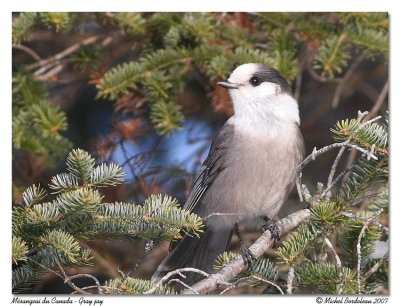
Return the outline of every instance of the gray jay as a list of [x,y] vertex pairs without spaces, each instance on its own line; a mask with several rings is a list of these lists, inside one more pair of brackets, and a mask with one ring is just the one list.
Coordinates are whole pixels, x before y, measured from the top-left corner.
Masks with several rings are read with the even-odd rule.
[[[212,143],[208,156],[204,162],[190,192],[184,208],[202,217],[205,223],[204,232],[199,237],[185,236],[180,242],[171,244],[170,252],[153,275],[152,280],[156,281],[169,272],[179,268],[192,267],[211,273],[216,257],[227,249],[231,238],[232,229],[235,229],[239,239],[241,252],[246,264],[250,264],[255,258],[243,243],[238,228],[238,224],[248,228],[267,228],[279,240],[279,232],[271,225],[289,194],[295,180],[296,170],[304,155],[304,143],[299,127],[300,121],[297,101],[293,97],[287,80],[276,70],[261,64],[250,63],[241,65],[233,71],[228,80],[217,83],[228,90],[233,103],[234,113],[222,127]],[[203,276],[190,272],[184,282],[191,285]]]

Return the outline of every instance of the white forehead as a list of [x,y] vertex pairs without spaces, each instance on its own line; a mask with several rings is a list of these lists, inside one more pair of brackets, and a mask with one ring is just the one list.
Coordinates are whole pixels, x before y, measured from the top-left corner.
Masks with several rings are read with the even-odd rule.
[[259,65],[254,63],[248,63],[239,66],[233,71],[229,78],[229,81],[233,83],[243,84],[249,81],[249,80],[254,73],[258,70],[259,70]]

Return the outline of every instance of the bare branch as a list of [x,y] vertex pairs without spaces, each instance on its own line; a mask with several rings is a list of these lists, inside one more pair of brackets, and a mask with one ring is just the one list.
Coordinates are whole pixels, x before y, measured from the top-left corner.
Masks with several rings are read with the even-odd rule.
[[[216,289],[220,285],[226,283],[241,272],[245,267],[245,265],[242,256],[239,256],[226,265],[218,272],[210,275],[205,279],[192,286],[192,288],[200,294],[205,294]],[[309,219],[311,215],[310,210],[304,209],[291,214],[285,218],[279,220],[276,224],[282,234],[284,234],[292,230]],[[274,244],[274,240],[271,236],[270,231],[265,231],[249,249],[255,256],[257,258],[261,257],[267,249],[268,250]],[[192,292],[184,289],[183,294],[191,294]]]
[[273,282],[263,278],[253,275],[253,276],[250,277],[257,280],[258,280],[271,285],[278,289],[278,292],[279,290],[281,294],[284,294],[284,292],[280,286],[279,286]]
[[[299,186],[302,186],[301,181],[301,172],[304,167],[309,163],[314,160],[319,156],[333,149],[338,148],[342,148],[344,147],[356,149],[358,151],[359,151],[365,155],[367,159],[371,158],[375,160],[379,159],[373,154],[372,150],[367,150],[360,147],[354,144],[349,143],[349,141],[345,141],[345,142],[338,143],[334,143],[330,145],[324,147],[318,150],[315,147],[313,151],[307,158],[305,158],[298,168],[297,171],[298,174],[296,180],[296,185],[299,191]],[[304,195],[303,190],[301,187],[299,196],[301,201],[303,201],[303,197]],[[378,120],[375,117],[374,120]]]
[[388,252],[386,252],[384,256],[377,262],[375,263],[373,267],[364,274],[365,279],[369,278],[370,277],[379,270],[379,269],[388,258]]
[[354,71],[361,63],[367,56],[367,52],[364,51],[352,64],[347,71],[345,75],[341,78],[337,87],[335,91],[334,96],[332,102],[332,108],[336,108],[338,106],[340,99],[341,94],[344,88],[348,83],[348,82],[353,74]]
[[87,38],[72,45],[66,49],[61,52],[54,55],[46,59],[41,60],[37,62],[27,66],[27,69],[30,70],[46,66],[50,64],[58,61],[64,58],[78,50],[81,46],[84,46],[92,44],[99,40],[102,36],[100,35],[96,35]]
[[357,244],[357,259],[358,257],[357,264],[357,279],[358,289],[358,293],[361,294],[361,276],[360,278],[361,272],[361,240],[363,237],[368,226],[368,223],[365,223],[362,228],[358,237]]
[[[346,217],[358,220],[365,223],[368,222],[377,226],[388,235],[389,235],[389,230],[387,227],[380,223],[374,220],[370,220],[370,218],[358,216],[348,212],[341,212],[342,215]],[[382,209],[380,209],[378,215],[384,210]]]
[[19,50],[23,51],[28,54],[37,61],[40,61],[41,59],[41,57],[32,49],[26,46],[18,44],[13,44],[12,47]]
[[332,183],[334,175],[335,175],[337,167],[342,156],[346,148],[344,147],[342,147],[339,151],[339,152],[333,164],[330,172],[328,178],[326,191],[322,194],[324,195],[325,193],[328,199],[331,197],[331,191],[330,193],[331,188],[333,185]]
[[[368,123],[369,122],[368,119],[372,117],[377,113],[385,99],[386,96],[388,92],[388,82],[387,80],[375,103],[373,108],[371,110],[371,114],[366,116],[365,121],[366,119]],[[351,165],[354,161],[356,157],[356,151],[354,150],[352,150],[349,155],[347,162],[347,166]]]
[[97,289],[99,294],[103,294],[102,286],[100,284],[99,280],[95,277],[93,275],[87,274],[75,274],[77,275],[69,276],[70,281],[76,278],[89,278],[93,280],[96,284]]
[[292,265],[289,269],[288,273],[287,284],[287,294],[292,294],[293,288],[294,271],[294,267]]
[[144,252],[137,262],[127,273],[123,274],[123,275],[117,287],[121,286],[130,275],[135,272],[140,265],[143,260],[154,248],[157,243],[158,242],[154,242],[154,240],[151,240],[146,243]]
[[[191,272],[198,273],[206,277],[208,277],[211,275],[210,274],[198,269],[194,268],[182,268],[170,272],[168,273],[157,282],[154,287],[143,293],[144,294],[150,294],[154,293],[157,288],[158,288],[165,282],[170,278],[175,275],[181,275],[181,277],[185,278],[185,276],[181,273],[184,272]],[[195,289],[193,289],[192,292],[194,291],[198,291]]]
[[335,257],[336,263],[337,269],[338,267],[338,272],[340,280],[340,285],[338,294],[342,294],[344,289],[345,282],[343,270],[343,267],[340,259],[332,244],[328,238],[329,237],[325,237],[324,240],[326,244],[331,251]]
[[382,106],[388,93],[389,87],[389,85],[388,80],[387,80],[375,103],[373,107],[366,117],[365,116],[365,120],[367,120],[371,118],[376,115]]
[[192,291],[194,294],[198,294],[198,292],[193,289],[193,288],[182,281],[179,279],[175,278],[170,280],[166,283],[169,285],[174,282],[181,284],[181,285],[187,289]]
[[57,258],[55,258],[56,263],[59,268],[62,275],[37,261],[30,258],[28,258],[28,259],[42,268],[47,271],[54,274],[65,281],[63,282],[66,283],[73,289],[77,292],[81,293],[82,294],[92,294],[88,292],[87,292],[80,288],[70,281],[70,279],[67,275],[59,262]]
[[376,212],[375,212],[373,216],[367,218],[367,220],[364,224],[362,228],[358,237],[357,244],[357,259],[358,257],[357,264],[357,277],[358,291],[360,295],[361,293],[361,275],[360,277],[361,271],[361,241],[364,235],[366,230],[371,222],[381,213],[382,213],[383,209],[381,209]]
[[85,291],[78,287],[72,282],[70,278],[66,273],[65,271],[56,257],[55,256],[55,261],[59,269],[63,276],[64,282],[65,283],[66,283],[73,289],[78,292],[82,294],[88,294],[90,295],[91,293]]
[[251,276],[247,277],[243,277],[237,280],[232,284],[222,291],[221,291],[220,295],[222,295],[226,293],[228,291],[238,286],[239,283],[242,282],[246,281],[252,278],[251,277]]

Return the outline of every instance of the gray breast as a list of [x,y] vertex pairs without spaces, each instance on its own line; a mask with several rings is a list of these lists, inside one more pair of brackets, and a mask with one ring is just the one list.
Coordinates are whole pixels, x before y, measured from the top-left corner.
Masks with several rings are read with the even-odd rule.
[[215,214],[205,220],[208,226],[216,228],[230,227],[236,222],[242,222],[256,225],[253,221],[261,216],[265,216],[271,219],[276,216],[292,188],[297,167],[302,160],[304,152],[303,139],[296,125],[290,137],[256,137],[235,132],[234,139],[226,157],[226,167],[217,177],[202,200],[202,217]]

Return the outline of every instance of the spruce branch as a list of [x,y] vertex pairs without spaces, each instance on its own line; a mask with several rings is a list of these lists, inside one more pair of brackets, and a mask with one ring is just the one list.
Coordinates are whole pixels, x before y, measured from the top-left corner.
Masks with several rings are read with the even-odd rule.
[[23,51],[31,56],[34,60],[39,61],[41,60],[41,57],[32,49],[26,46],[14,43],[13,43],[12,47],[15,49],[17,49]]
[[325,76],[329,78],[333,77],[335,73],[340,73],[350,57],[345,43],[347,37],[347,33],[342,33],[338,36],[336,35],[328,38],[324,41],[322,43],[315,56],[315,62],[314,67],[322,70],[322,76]]
[[29,39],[30,37],[30,31],[34,25],[37,20],[37,16],[38,14],[34,12],[22,12],[18,17],[13,20],[12,27],[12,40],[14,44],[18,44],[25,40]]
[[338,275],[340,279],[340,285],[339,289],[338,294],[342,294],[344,289],[345,283],[344,277],[343,268],[341,260],[331,242],[328,238],[329,237],[325,237],[324,240],[326,244],[333,254],[335,258],[337,267],[338,269]]
[[[235,260],[232,261],[217,273],[212,274],[205,279],[192,286],[192,288],[200,294],[204,294],[216,289],[220,285],[228,282],[244,269],[244,262],[242,256],[238,256]],[[284,234],[292,230],[302,223],[306,222],[311,216],[310,210],[306,209],[294,213],[284,218],[279,220],[276,224],[282,234]],[[249,249],[254,255],[258,258],[268,249],[274,244],[270,231],[265,231]],[[185,289],[182,294],[190,294],[193,292]]]
[[46,191],[38,184],[37,186],[33,185],[29,187],[23,192],[22,197],[24,203],[28,208],[44,199],[46,195]]
[[26,261],[27,259],[27,255],[29,250],[27,245],[25,241],[24,241],[19,237],[12,237],[12,261],[16,264],[18,264],[19,261]]
[[[182,273],[185,272],[192,272],[197,273],[206,277],[208,277],[210,274],[198,269],[194,268],[180,268],[182,269],[177,269],[168,273],[163,277],[151,288],[145,292],[143,293],[146,294],[151,294],[155,293],[157,289],[161,287],[165,282],[175,275],[178,275],[185,279],[187,277]],[[186,290],[190,290],[191,291],[196,293],[194,294],[199,294],[196,290],[191,287],[186,289]]]
[[354,144],[347,142],[342,142],[340,143],[335,143],[324,147],[318,150],[314,148],[313,152],[307,157],[303,161],[298,168],[298,174],[296,180],[296,186],[298,186],[300,200],[303,201],[304,195],[304,188],[299,186],[302,186],[301,181],[301,172],[306,165],[312,161],[313,161],[319,156],[333,149],[338,148],[346,147],[355,149],[361,152],[367,159],[371,158],[377,161],[378,157],[373,154],[373,152],[367,150]]

